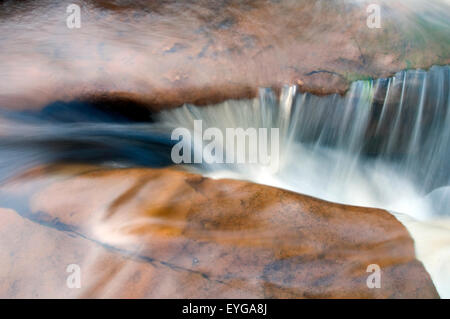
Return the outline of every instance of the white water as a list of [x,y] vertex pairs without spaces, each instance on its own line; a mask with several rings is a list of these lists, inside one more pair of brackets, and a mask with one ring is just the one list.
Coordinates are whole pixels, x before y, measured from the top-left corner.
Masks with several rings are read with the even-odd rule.
[[450,298],[450,226],[450,160],[450,67],[434,67],[428,71],[412,70],[397,73],[393,78],[355,82],[344,97],[336,95],[321,97],[296,92],[296,87],[284,87],[279,101],[269,89],[260,90],[260,99],[240,101],[228,101],[219,105],[199,108],[188,104],[181,108],[163,112],[159,118],[167,126],[193,128],[192,121],[202,119],[204,128],[215,127],[223,130],[228,127],[256,128],[263,127],[280,127],[280,151],[281,167],[275,175],[262,166],[241,164],[229,165],[220,164],[189,167],[209,177],[242,179],[278,187],[340,203],[386,209],[394,213],[408,229],[415,240],[418,258],[423,262],[433,279],[441,297]]
[[382,208],[403,213],[422,220],[443,215],[450,216],[450,209],[448,205],[448,186],[450,182],[450,67],[433,67],[430,71],[415,70],[400,72],[390,79],[355,82],[344,97],[334,95],[323,97],[297,93],[295,87],[285,87],[278,102],[271,90],[265,89],[261,90],[259,99],[240,101],[228,101],[219,105],[199,108],[189,105],[161,113],[161,121],[172,127],[193,128],[193,121],[201,119],[204,127],[230,128],[243,128],[278,127],[280,131],[280,152],[281,166],[278,173],[268,175],[268,171],[262,166],[239,164],[229,166],[204,164],[196,168],[213,177],[232,177],[280,187],[340,203]]

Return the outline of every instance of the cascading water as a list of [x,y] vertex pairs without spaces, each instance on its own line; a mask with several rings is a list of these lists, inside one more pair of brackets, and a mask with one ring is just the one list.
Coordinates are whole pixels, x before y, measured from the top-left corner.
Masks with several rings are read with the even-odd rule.
[[[197,219],[177,208],[196,199],[186,195],[186,187],[204,196],[183,178],[175,182],[170,173],[160,182],[144,184],[153,177],[153,170],[120,170],[121,167],[172,166],[174,145],[179,142],[170,138],[175,128],[186,128],[194,135],[193,153],[203,152],[204,141],[198,138],[195,121],[201,119],[203,127],[225,132],[227,128],[279,128],[279,143],[274,155],[272,138],[267,139],[273,165],[228,163],[220,164],[197,163],[177,166],[214,178],[235,178],[283,188],[334,202],[387,209],[407,228],[414,242],[416,258],[423,263],[441,297],[450,298],[450,66],[436,66],[428,70],[407,70],[385,79],[356,81],[389,76],[391,71],[450,64],[450,0],[404,0],[160,1],[80,1],[82,28],[65,28],[66,1],[0,1],[0,163],[0,204],[5,222],[3,270],[9,298],[19,295],[26,286],[34,297],[50,291],[52,276],[46,276],[44,286],[35,274],[42,270],[53,272],[73,253],[81,262],[84,254],[92,267],[82,266],[84,279],[92,269],[102,280],[88,288],[92,294],[103,297],[117,288],[138,295],[150,286],[135,290],[128,279],[151,279],[151,289],[162,295],[181,284],[190,282],[178,276],[184,270],[209,281],[204,293],[215,294],[210,285],[218,261],[224,261],[224,275],[241,291],[234,296],[245,296],[244,285],[294,288],[284,277],[275,281],[266,276],[266,268],[275,273],[297,272],[296,262],[320,274],[312,286],[327,286],[333,276],[340,282],[347,275],[335,253],[346,255],[350,266],[354,265],[353,250],[325,238],[314,241],[324,258],[310,257],[302,238],[309,230],[309,223],[294,227],[292,233],[276,232],[273,250],[258,249],[270,243],[253,218],[248,229],[218,195]],[[139,271],[128,277],[133,267],[125,260],[102,273],[96,270],[110,261],[93,250],[70,246],[74,238],[112,250],[138,233],[150,271]],[[298,86],[284,86],[279,97],[272,89],[260,89],[258,99],[230,101],[205,107],[188,105],[154,115],[148,108],[163,109],[188,101],[203,101],[247,96],[251,88],[286,83],[299,83],[306,92],[342,92],[348,83],[353,82],[347,94],[319,96],[299,92]],[[291,220],[280,218],[277,207],[254,205],[252,218],[262,211],[270,217],[267,230],[273,233],[274,225],[291,226]],[[361,246],[394,246],[405,242],[368,236],[365,244],[347,234],[357,255]],[[66,217],[88,231],[68,240],[41,226],[54,226],[59,231],[73,230],[71,223],[65,224]],[[217,208],[224,226],[217,230],[207,217]],[[230,245],[230,239],[248,246],[256,255],[246,259],[238,246]],[[77,176],[79,162],[81,167],[98,171],[89,177]],[[322,263],[331,264],[339,273],[323,276]],[[388,263],[403,263],[403,253],[395,250]],[[255,273],[252,262],[265,263],[262,275]],[[232,255],[223,260],[218,238]],[[229,272],[226,263],[238,261],[236,274]],[[334,231],[335,224],[322,219],[320,223]],[[254,157],[255,149],[248,146],[245,158]],[[224,153],[240,153],[223,145]],[[201,237],[189,237],[187,232],[197,233],[200,228]],[[171,246],[176,248],[177,258],[170,256]],[[261,197],[252,193],[252,200],[258,204]],[[82,97],[85,101],[58,102]],[[35,262],[45,256],[51,263]],[[118,257],[131,257],[118,249]],[[225,195],[239,200],[237,192]],[[265,257],[277,254],[275,263]],[[314,207],[304,214],[315,216]],[[287,216],[297,217],[293,208]],[[381,227],[368,221],[369,228]],[[49,249],[37,249],[50,242]],[[390,214],[380,214],[393,222]],[[399,293],[403,283],[395,283]],[[347,213],[355,208],[342,208]]]
[[[280,167],[275,173],[264,165],[252,164],[210,164],[192,165],[188,167],[213,178],[236,178],[279,187],[340,203],[380,208],[403,213],[418,219],[427,219],[450,214],[450,66],[436,67],[428,71],[412,70],[398,72],[393,78],[354,82],[345,96],[333,95],[319,97],[306,93],[299,93],[295,86],[283,88],[279,100],[271,89],[261,89],[259,98],[251,100],[230,100],[218,105],[202,107],[187,105],[180,108],[161,112],[154,123],[112,122],[102,114],[71,110],[71,118],[83,117],[75,125],[50,118],[42,118],[42,113],[28,114],[4,113],[0,132],[2,136],[0,170],[1,177],[5,178],[16,171],[43,162],[66,161],[84,161],[122,165],[142,165],[159,166],[172,164],[169,151],[176,142],[169,139],[173,129],[180,127],[194,130],[194,120],[203,120],[203,129],[213,127],[225,132],[226,128],[279,128],[280,140]],[[95,121],[86,123],[86,114],[91,114]]]
[[417,256],[428,270],[441,297],[450,299],[450,249],[450,66],[432,68],[428,71],[410,70],[397,73],[393,78],[355,82],[345,96],[334,95],[321,97],[296,92],[296,87],[284,87],[278,102],[273,92],[268,89],[261,90],[259,99],[243,101],[228,101],[220,105],[202,108],[186,105],[182,108],[163,112],[159,119],[168,126],[192,128],[193,120],[202,120],[203,128],[217,127],[223,130],[227,127],[278,127],[280,131],[280,168],[275,174],[264,166],[252,164],[201,164],[189,168],[214,178],[230,178],[243,179],[287,189],[338,203],[387,209],[402,222],[414,238]]
[[221,164],[204,165],[195,168],[215,178],[229,177],[244,179],[280,187],[332,201],[349,204],[382,208],[411,215],[422,220],[437,215],[449,215],[450,155],[450,67],[432,67],[429,71],[410,70],[397,73],[393,78],[355,82],[344,97],[337,95],[320,97],[309,94],[296,93],[296,87],[284,87],[278,102],[271,90],[262,88],[259,99],[243,101],[228,101],[217,106],[199,107],[188,105],[178,109],[162,112],[159,120],[170,127],[186,127],[192,129],[194,120],[202,120],[204,128],[215,127],[223,130],[228,127],[238,127],[243,128],[280,127],[280,151],[281,167],[277,173],[269,175],[264,166],[238,164],[225,166]]
[[[179,127],[194,130],[194,120],[203,120],[203,129],[214,127],[224,132],[228,128],[279,128],[280,140],[280,166],[276,174],[261,164],[212,164],[190,165],[191,169],[215,178],[236,178],[279,187],[340,203],[381,208],[423,219],[450,215],[450,66],[432,68],[428,71],[414,70],[398,72],[393,78],[354,82],[345,96],[331,95],[322,97],[298,92],[296,87],[284,87],[278,100],[271,89],[261,89],[259,98],[251,100],[231,100],[218,105],[203,107],[187,105],[177,109],[164,111],[159,114],[156,123],[105,123],[103,116],[88,124],[83,117],[77,124],[59,123],[53,119],[42,119],[42,114],[30,115],[4,114],[0,127],[2,136],[0,172],[3,179],[15,171],[37,163],[66,160],[114,163],[121,165],[171,165],[170,150],[175,142],[170,140],[172,129]],[[80,112],[70,115],[77,118]]]
[[441,297],[450,298],[450,249],[450,218],[450,66],[436,67],[427,71],[419,70],[402,71],[387,79],[354,82],[346,95],[315,96],[308,93],[299,93],[294,86],[283,88],[279,100],[271,89],[261,89],[259,98],[248,100],[230,100],[218,105],[201,107],[189,105],[157,114],[155,122],[137,123],[117,121],[87,109],[68,109],[64,118],[71,118],[73,122],[47,117],[46,110],[34,113],[3,112],[0,124],[0,181],[37,164],[51,162],[93,162],[109,166],[161,166],[173,164],[170,154],[176,141],[170,138],[174,128],[186,128],[193,133],[195,120],[202,120],[203,129],[216,128],[224,132],[228,128],[279,128],[279,167],[275,172],[265,165],[253,164],[189,164],[187,168],[213,178],[228,178],[243,179],[277,187],[335,202],[390,210],[407,228],[415,239],[417,257],[424,263]]

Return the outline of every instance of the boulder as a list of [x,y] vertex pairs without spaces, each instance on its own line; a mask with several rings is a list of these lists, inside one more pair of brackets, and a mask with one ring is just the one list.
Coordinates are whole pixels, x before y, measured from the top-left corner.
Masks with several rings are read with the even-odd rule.
[[[220,0],[182,1],[111,1],[91,0],[77,1],[81,9],[81,27],[72,29],[66,26],[68,3],[56,0],[5,2],[0,7],[0,59],[3,63],[0,72],[0,107],[17,108],[39,108],[56,100],[68,101],[79,98],[97,101],[106,95],[145,104],[152,110],[178,106],[184,103],[209,104],[229,99],[255,97],[258,87],[280,88],[283,84],[298,84],[302,90],[318,94],[345,93],[350,82],[359,79],[386,77],[406,68],[419,68],[450,63],[448,4],[441,0],[360,1],[292,0],[270,1],[266,0],[230,1]],[[370,15],[369,5],[380,4],[381,22],[380,28],[370,28],[367,23]]]
[[[92,166],[52,165],[33,169],[3,184],[0,189],[0,226],[2,234],[0,241],[0,297],[36,297],[199,298],[437,298],[438,294],[427,272],[415,256],[414,243],[408,232],[394,216],[382,210],[340,205],[279,189],[238,180],[215,180],[172,168],[158,169],[115,169]],[[67,265],[77,264],[81,271],[81,289],[71,289],[66,285]],[[368,266],[374,264],[381,268],[381,288],[368,288]]]

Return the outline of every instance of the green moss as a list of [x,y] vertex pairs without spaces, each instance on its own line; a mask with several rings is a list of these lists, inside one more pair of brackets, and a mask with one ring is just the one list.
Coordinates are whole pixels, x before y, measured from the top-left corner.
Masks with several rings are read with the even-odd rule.
[[349,82],[360,81],[370,81],[373,79],[372,76],[366,74],[351,72],[347,72],[349,73],[345,73],[344,76]]

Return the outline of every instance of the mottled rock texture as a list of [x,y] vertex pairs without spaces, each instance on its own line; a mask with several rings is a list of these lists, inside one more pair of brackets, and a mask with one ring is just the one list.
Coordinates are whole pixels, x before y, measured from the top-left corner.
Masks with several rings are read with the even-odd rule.
[[[233,98],[253,97],[258,87],[279,87],[285,84],[298,84],[302,90],[319,94],[344,93],[352,80],[384,77],[406,68],[417,68],[450,63],[450,40],[448,6],[442,0],[384,1],[267,0],[133,1],[109,1],[91,0],[77,1],[81,6],[81,29],[68,29],[66,8],[73,1],[43,0],[39,1],[3,1],[0,7],[0,107],[36,108],[56,100],[98,99],[105,95],[137,101],[155,110],[177,106],[184,103],[206,104]],[[372,29],[367,26],[367,6],[373,3],[381,4],[381,29]]]
[[[405,228],[391,214],[380,210],[340,205],[270,187],[234,180],[214,180],[172,169],[108,169],[91,166],[49,166],[34,169],[4,184],[0,190],[0,244],[0,297],[170,297],[199,298],[243,297],[250,298],[434,298],[438,296],[427,272],[415,256],[413,242]],[[82,289],[69,289],[66,285],[66,266],[77,263],[81,268]],[[368,289],[366,267],[371,264],[377,264],[382,268],[381,289]]]

